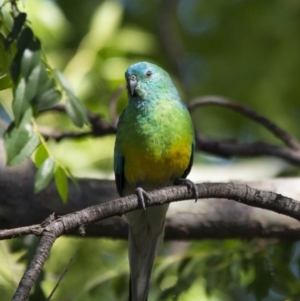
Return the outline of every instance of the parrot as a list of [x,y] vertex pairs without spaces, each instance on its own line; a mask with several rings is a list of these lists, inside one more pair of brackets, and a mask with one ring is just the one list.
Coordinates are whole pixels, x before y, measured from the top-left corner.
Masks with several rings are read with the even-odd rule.
[[169,74],[157,65],[147,62],[140,62],[132,65],[125,71],[125,77],[127,84],[128,104],[119,119],[114,150],[114,166],[115,180],[118,193],[121,197],[136,194],[142,208],[125,214],[129,226],[128,245],[128,252],[130,272],[129,295],[129,301],[147,301],[149,290],[149,285],[155,256],[163,241],[165,220],[169,204],[164,204],[146,208],[146,202],[150,198],[147,192],[153,190],[174,185],[186,185],[194,194],[197,201],[197,190],[195,184],[186,178],[190,171],[193,163],[195,141],[193,124],[188,110],[181,100],[177,90]]

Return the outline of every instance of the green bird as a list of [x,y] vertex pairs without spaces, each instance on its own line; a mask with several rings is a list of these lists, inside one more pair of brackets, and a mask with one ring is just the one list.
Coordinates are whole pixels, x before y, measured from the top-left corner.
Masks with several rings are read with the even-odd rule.
[[169,204],[145,208],[145,202],[149,197],[146,191],[152,190],[176,184],[184,184],[197,195],[196,185],[189,180],[185,179],[189,173],[193,162],[194,144],[194,131],[190,115],[185,105],[181,102],[180,97],[168,73],[156,65],[146,62],[140,62],[129,67],[125,73],[129,100],[128,106],[122,114],[118,123],[114,154],[114,167],[116,184],[119,195],[124,196],[136,193],[143,208],[126,214],[129,227],[130,296],[129,301],[147,301],[150,279],[155,255],[163,240],[165,219]]

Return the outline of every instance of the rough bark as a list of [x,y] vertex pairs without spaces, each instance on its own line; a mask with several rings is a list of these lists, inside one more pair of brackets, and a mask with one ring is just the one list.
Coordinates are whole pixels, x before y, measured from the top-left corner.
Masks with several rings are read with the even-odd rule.
[[[86,225],[114,216],[119,215],[142,208],[141,204],[139,203],[136,195],[119,198],[102,204],[91,206],[79,211],[65,215],[56,219],[52,216],[45,222],[41,226],[41,238],[36,253],[21,280],[14,296],[12,300],[26,300],[40,272],[54,242],[56,238],[72,230],[82,228]],[[300,219],[300,202],[291,198],[277,194],[273,192],[260,190],[249,187],[248,185],[235,183],[204,183],[202,184],[196,184],[199,200],[205,198],[223,198],[230,199],[252,206],[266,209],[289,216],[299,221]],[[147,207],[173,202],[181,201],[189,199],[190,200],[195,198],[194,192],[188,190],[187,186],[173,186],[149,192],[149,198],[147,201]]]

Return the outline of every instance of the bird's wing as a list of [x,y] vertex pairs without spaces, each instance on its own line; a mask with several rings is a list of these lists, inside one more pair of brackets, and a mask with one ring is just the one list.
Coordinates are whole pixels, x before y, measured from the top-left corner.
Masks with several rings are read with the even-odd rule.
[[[119,148],[118,137],[117,135],[115,146],[114,155],[114,165],[115,181],[117,189],[117,190],[120,196],[122,196],[122,193],[124,189],[125,183],[124,169],[125,159],[121,152]],[[125,109],[124,111],[120,117],[119,120],[118,125],[121,123],[124,115]]]
[[125,161],[123,155],[119,152],[115,151],[114,162],[115,181],[117,189],[118,192],[120,196],[122,196],[122,192],[124,188],[125,183],[124,168],[124,163]]

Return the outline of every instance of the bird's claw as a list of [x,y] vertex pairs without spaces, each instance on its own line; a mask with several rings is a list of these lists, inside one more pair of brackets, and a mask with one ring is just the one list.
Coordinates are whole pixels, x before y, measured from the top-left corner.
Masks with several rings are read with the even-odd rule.
[[176,178],[174,182],[175,185],[183,185],[187,186],[189,192],[193,192],[193,194],[195,197],[195,202],[197,202],[198,198],[198,192],[196,184],[192,181],[188,179],[182,178]]
[[138,198],[138,200],[140,203],[143,209],[146,210],[145,200],[151,200],[151,199],[148,194],[143,188],[139,187],[138,186],[135,190],[135,192]]

